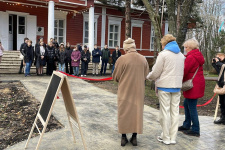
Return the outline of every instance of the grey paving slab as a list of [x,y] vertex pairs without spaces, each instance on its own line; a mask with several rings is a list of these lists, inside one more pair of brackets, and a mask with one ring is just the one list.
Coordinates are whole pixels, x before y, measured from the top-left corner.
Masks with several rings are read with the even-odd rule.
[[[91,150],[165,150],[221,150],[225,149],[225,125],[213,125],[213,117],[200,116],[201,134],[201,138],[187,136],[180,132],[178,134],[176,145],[165,145],[157,141],[156,137],[162,132],[158,120],[158,110],[152,108],[148,106],[144,106],[144,134],[138,136],[138,147],[133,147],[130,143],[124,147],[120,147],[120,135],[117,131],[117,95],[96,87],[93,85],[82,80],[76,79],[69,77],[69,80],[73,96],[80,120],[82,129],[84,133],[84,137],[86,141],[87,148]],[[39,149],[44,150],[79,150],[83,149],[81,138],[78,130],[74,129],[77,142],[73,144],[73,140],[67,118],[63,100],[61,94],[59,94],[60,99],[56,102],[53,110],[53,114],[65,127],[59,130],[43,134],[44,135]],[[37,100],[42,101],[50,78],[46,76],[40,77],[33,76],[28,78],[23,77],[23,75],[0,75],[0,81],[15,80],[20,80],[30,93],[34,95]],[[8,150],[17,150],[24,149],[25,141],[23,141],[13,146],[6,149]],[[31,150],[35,149],[39,136],[31,139],[27,150]],[[180,115],[180,125],[184,119],[184,115]],[[131,137],[130,133],[127,137]]]

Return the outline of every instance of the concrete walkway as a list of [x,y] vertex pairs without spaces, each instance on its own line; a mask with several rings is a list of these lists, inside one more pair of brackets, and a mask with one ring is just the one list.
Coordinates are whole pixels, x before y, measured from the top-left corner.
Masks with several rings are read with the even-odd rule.
[[[213,117],[200,116],[201,132],[201,138],[187,136],[179,132],[176,145],[165,145],[158,142],[156,138],[161,132],[161,128],[158,121],[158,110],[145,106],[144,111],[144,134],[138,136],[138,147],[133,147],[130,143],[123,147],[120,146],[120,135],[117,131],[117,95],[111,93],[105,90],[96,87],[82,80],[69,77],[69,80],[82,128],[86,142],[87,148],[91,150],[158,150],[221,150],[225,149],[225,125],[213,125]],[[77,142],[76,144],[73,143],[73,139],[70,130],[63,101],[62,99],[58,99],[53,110],[53,114],[66,128],[44,134],[39,150],[82,150],[83,147],[80,135],[77,129],[74,129]],[[50,78],[46,76],[40,77],[34,76],[25,78],[23,75],[4,75],[0,74],[0,81],[20,80],[27,89],[31,93],[35,96],[37,100],[42,101]],[[7,148],[7,150],[20,150],[24,149],[26,140],[11,147]],[[34,150],[39,137],[35,137],[30,140],[28,147],[29,150]],[[184,119],[184,116],[180,116],[180,125]],[[62,98],[61,93],[58,97]],[[130,133],[127,137],[131,137]]]

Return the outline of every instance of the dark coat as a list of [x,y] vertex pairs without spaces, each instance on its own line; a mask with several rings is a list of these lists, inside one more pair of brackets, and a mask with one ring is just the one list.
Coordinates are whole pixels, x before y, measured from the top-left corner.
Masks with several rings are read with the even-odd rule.
[[29,47],[28,46],[27,44],[23,50],[22,48],[22,54],[24,57],[25,64],[26,63],[28,63],[31,59],[33,64],[34,59],[34,47],[33,46]]
[[82,48],[79,44],[77,47],[80,52],[82,52]]
[[[82,62],[86,62],[89,63],[90,61],[90,52],[89,51],[85,51],[87,52],[85,53],[84,49],[81,53],[81,60]],[[86,61],[84,60],[86,57],[87,60]]]
[[[37,46],[35,52],[36,67],[39,68],[41,66],[45,66],[46,64],[47,51],[45,47],[43,46],[45,50],[45,53],[43,54],[41,54],[40,50],[40,46]],[[42,58],[41,60],[41,56],[44,56],[43,60]]]
[[116,51],[117,50],[113,51],[112,56],[112,60],[113,62],[111,63],[115,64],[117,60],[121,55],[121,53],[118,49],[118,57],[116,57]]
[[71,55],[73,51],[70,47],[66,47],[66,58],[67,56],[66,60],[67,62],[71,62]]
[[25,51],[24,50],[27,45],[26,43],[22,43],[20,47],[20,51],[23,56],[24,56],[24,53],[21,51]]
[[103,48],[105,49],[102,49],[102,60],[109,60],[110,56],[110,52],[108,48],[107,49]]
[[184,82],[192,78],[194,74],[198,67],[199,67],[199,69],[196,75],[193,80],[193,88],[189,89],[191,90],[185,91],[183,93],[184,97],[190,99],[196,99],[200,98],[204,96],[205,86],[205,81],[203,73],[203,65],[205,61],[204,62],[204,58],[202,54],[198,49],[194,49],[187,53],[184,66],[184,73],[183,82]]
[[58,63],[63,64],[66,62],[67,56],[65,48],[64,50],[60,51],[61,50],[57,50],[57,55]]
[[[225,61],[219,61],[215,63],[212,63],[213,68],[214,67],[218,74],[220,73],[220,70],[223,64],[225,64]],[[224,85],[224,69],[222,73],[222,74],[219,80],[220,81],[217,81],[219,87],[223,87]]]
[[92,62],[95,63],[99,63],[100,61],[100,56],[102,56],[102,53],[100,49],[99,51],[98,47],[96,50],[95,48],[92,52]]
[[48,63],[54,63],[54,61],[56,57],[55,49],[56,48],[47,46],[46,51],[46,53],[47,59],[46,59]]

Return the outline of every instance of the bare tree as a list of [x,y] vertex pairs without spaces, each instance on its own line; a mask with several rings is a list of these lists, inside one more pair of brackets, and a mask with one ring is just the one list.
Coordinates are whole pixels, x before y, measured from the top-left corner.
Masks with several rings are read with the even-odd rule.
[[127,40],[130,36],[131,38],[131,0],[125,0],[125,16],[126,28],[125,26],[126,30],[126,38]]
[[205,69],[209,71],[210,69],[211,71],[211,62],[213,56],[214,58],[215,53],[220,52],[222,46],[223,48],[224,44],[224,40],[221,40],[222,35],[224,38],[224,34],[218,33],[218,30],[222,21],[223,21],[221,18],[222,5],[224,2],[224,0],[212,0],[210,1],[203,1],[198,8],[199,8],[199,13],[202,20],[202,23],[198,24],[197,28],[195,35],[196,39],[200,42],[200,48],[205,58]]

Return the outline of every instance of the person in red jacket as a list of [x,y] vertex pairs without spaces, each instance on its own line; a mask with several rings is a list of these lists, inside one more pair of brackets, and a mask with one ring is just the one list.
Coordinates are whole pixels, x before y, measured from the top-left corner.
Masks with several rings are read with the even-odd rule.
[[199,44],[197,40],[193,39],[188,39],[183,45],[187,53],[184,66],[184,73],[183,82],[184,82],[192,78],[196,71],[198,69],[197,73],[193,80],[193,86],[194,87],[189,90],[183,92],[183,96],[185,97],[184,103],[185,115],[185,120],[183,123],[183,125],[178,128],[178,131],[181,131],[188,135],[192,136],[196,136],[199,137],[200,135],[200,128],[197,109],[197,104],[198,98],[200,98],[204,96],[205,86],[205,81],[203,73],[203,65],[205,61],[203,56],[199,49]]

